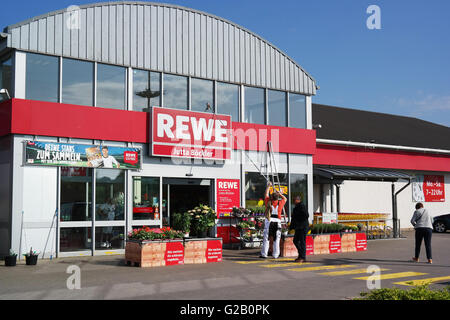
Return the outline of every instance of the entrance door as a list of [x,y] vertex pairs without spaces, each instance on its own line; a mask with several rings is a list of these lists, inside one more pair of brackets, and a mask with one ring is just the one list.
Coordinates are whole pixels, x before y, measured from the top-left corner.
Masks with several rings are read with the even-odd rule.
[[170,226],[170,218],[173,213],[180,213],[185,212],[194,208],[200,204],[211,206],[213,205],[212,187],[213,183],[210,179],[186,179],[164,178],[163,181],[163,198],[166,204],[166,210],[163,211],[163,226]]

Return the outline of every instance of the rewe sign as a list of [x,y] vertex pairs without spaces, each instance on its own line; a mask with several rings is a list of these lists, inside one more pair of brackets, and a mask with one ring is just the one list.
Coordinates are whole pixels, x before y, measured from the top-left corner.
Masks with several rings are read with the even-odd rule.
[[231,154],[232,141],[231,134],[231,116],[181,110],[156,107],[152,107],[152,128],[151,126],[152,156],[211,159],[220,160],[231,159]]

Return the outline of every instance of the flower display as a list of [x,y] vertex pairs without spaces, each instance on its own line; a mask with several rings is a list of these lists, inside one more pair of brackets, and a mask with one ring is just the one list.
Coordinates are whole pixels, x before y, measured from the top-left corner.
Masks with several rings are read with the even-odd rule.
[[174,230],[169,227],[159,228],[151,228],[147,226],[142,226],[144,227],[134,229],[128,233],[128,239],[133,240],[160,240],[179,239],[183,238],[184,233],[182,231],[178,231]]

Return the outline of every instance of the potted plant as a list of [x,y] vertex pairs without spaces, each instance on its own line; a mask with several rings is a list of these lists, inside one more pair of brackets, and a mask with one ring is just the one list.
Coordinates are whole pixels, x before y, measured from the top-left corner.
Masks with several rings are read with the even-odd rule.
[[10,250],[9,253],[9,255],[5,256],[5,266],[16,266],[17,254],[12,250]]
[[209,229],[215,226],[216,222],[216,213],[211,207],[204,205],[199,205],[192,210],[188,211],[189,214],[192,218],[192,226],[191,230],[196,232],[198,238],[206,238]]
[[26,265],[36,265],[37,263],[38,257],[39,255],[40,254],[35,251],[32,250],[32,248],[30,248],[30,251],[24,255],[26,259]]
[[191,217],[188,211],[184,213],[174,213],[172,222],[173,226],[174,229],[179,230],[183,232],[185,237],[189,237],[189,234],[191,226]]

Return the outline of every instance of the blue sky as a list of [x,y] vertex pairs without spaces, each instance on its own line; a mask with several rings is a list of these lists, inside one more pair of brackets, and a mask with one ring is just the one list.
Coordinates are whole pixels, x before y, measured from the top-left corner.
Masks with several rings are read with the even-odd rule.
[[[288,0],[166,0],[162,2],[189,7],[214,14],[234,22],[265,38],[292,58],[317,80],[320,89],[312,102],[345,107],[415,117],[450,127],[450,0],[383,0],[318,0]],[[73,5],[99,2],[102,0],[40,0],[21,0],[17,1],[3,0],[0,15],[0,24],[2,28],[38,15]],[[366,26],[367,15],[366,10],[373,3],[381,8],[381,30],[369,30]]]

